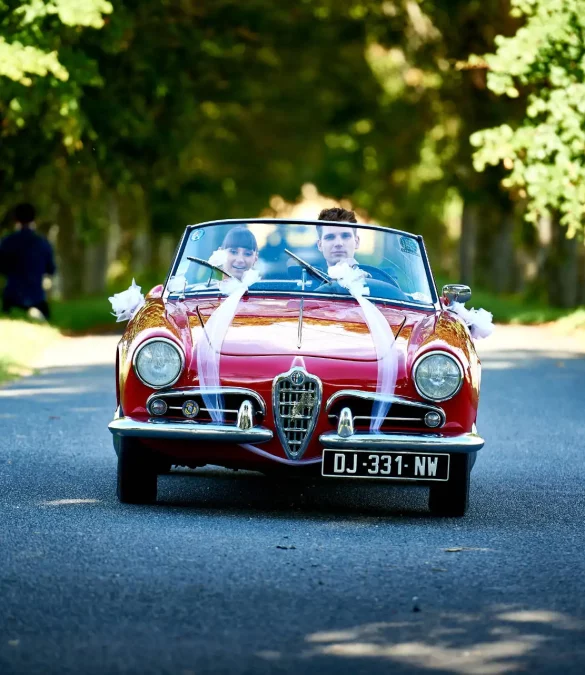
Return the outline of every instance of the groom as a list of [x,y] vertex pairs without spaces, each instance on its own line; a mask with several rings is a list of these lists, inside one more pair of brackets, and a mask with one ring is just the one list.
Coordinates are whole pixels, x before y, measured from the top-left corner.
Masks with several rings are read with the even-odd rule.
[[[352,267],[356,267],[358,264],[354,257],[355,251],[359,249],[360,239],[356,228],[348,225],[340,225],[329,224],[317,226],[318,237],[317,246],[323,256],[328,267],[334,266],[339,262],[346,262]],[[354,212],[338,207],[321,210],[318,220],[333,223],[358,223]]]

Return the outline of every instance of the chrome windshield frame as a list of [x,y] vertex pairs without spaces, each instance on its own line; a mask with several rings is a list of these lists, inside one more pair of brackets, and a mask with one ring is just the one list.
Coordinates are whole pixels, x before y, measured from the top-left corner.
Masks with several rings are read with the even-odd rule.
[[[417,241],[433,302],[427,303],[412,301],[406,301],[374,296],[367,298],[374,301],[424,310],[441,310],[439,295],[422,236],[413,234],[409,232],[383,226],[357,223],[348,224],[359,229],[367,229],[409,237]],[[175,255],[164,283],[163,296],[165,300],[171,295],[167,288],[168,282],[174,274],[181,259],[185,248],[193,231],[200,228],[226,225],[249,224],[253,223],[275,225],[281,224],[296,225],[322,225],[326,221],[301,219],[252,218],[247,219],[231,219],[207,221],[200,223],[187,225],[176,251]],[[350,294],[335,294],[313,293],[306,291],[255,291],[251,287],[247,293],[252,296],[263,296],[267,297],[278,296],[311,297],[325,299],[353,300]],[[219,297],[218,289],[200,289],[195,292],[187,293],[186,297]]]

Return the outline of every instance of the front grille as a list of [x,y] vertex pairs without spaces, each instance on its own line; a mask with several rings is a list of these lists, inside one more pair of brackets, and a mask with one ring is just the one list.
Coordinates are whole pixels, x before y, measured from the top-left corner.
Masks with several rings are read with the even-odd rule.
[[[380,427],[380,431],[428,430],[429,428],[425,422],[425,413],[430,412],[437,412],[441,418],[441,427],[445,422],[445,415],[442,409],[434,405],[410,400],[393,395],[391,405]],[[327,405],[328,419],[331,425],[337,427],[341,410],[346,407],[351,410],[355,431],[367,431],[370,427],[370,423],[372,419],[375,394],[361,391],[342,391],[331,397]]]
[[310,440],[319,412],[321,401],[322,389],[320,380],[314,376],[309,374],[302,367],[294,367],[290,371],[276,377],[273,384],[273,406],[276,429],[284,450],[288,457],[292,459],[299,459],[303,454]]
[[[211,409],[207,408],[199,388],[180,388],[166,391],[160,391],[150,396],[147,402],[147,409],[150,414],[160,419],[187,419],[182,406],[189,401],[194,402],[198,408],[197,414],[189,418],[199,423],[208,423],[212,421]],[[237,419],[239,409],[244,400],[248,400],[252,403],[255,422],[260,422],[265,414],[265,404],[261,397],[255,392],[242,388],[226,388],[218,388],[217,393],[221,393],[223,404],[221,408],[213,409],[222,411],[224,423],[235,424]],[[167,406],[166,412],[160,416],[152,413],[152,403],[156,400],[162,400]]]

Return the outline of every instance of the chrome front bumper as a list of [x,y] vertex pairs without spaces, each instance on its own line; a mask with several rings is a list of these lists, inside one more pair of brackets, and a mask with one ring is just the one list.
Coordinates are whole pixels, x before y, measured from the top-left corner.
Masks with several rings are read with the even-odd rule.
[[200,424],[190,420],[174,420],[152,419],[148,421],[139,421],[126,417],[117,417],[107,426],[114,436],[125,437],[132,437],[156,440],[196,440],[225,443],[262,443],[273,439],[273,431],[260,426],[244,429],[232,425]]
[[328,432],[320,435],[319,440],[322,446],[327,449],[399,450],[412,450],[424,452],[446,452],[467,453],[476,452],[484,446],[484,439],[474,432],[453,436],[443,436],[431,433],[412,434],[404,433],[382,433],[378,434],[356,433],[344,438],[335,432]]

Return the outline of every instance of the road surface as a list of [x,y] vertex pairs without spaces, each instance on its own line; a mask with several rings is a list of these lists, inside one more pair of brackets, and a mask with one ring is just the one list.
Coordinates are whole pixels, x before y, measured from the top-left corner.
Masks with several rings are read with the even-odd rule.
[[426,509],[426,490],[372,485],[321,485],[272,482],[256,474],[208,468],[160,477],[159,504],[144,508],[118,504],[114,491],[116,462],[107,426],[114,409],[113,357],[116,337],[69,339],[52,350],[39,373],[0,390],[0,672],[51,675],[120,673],[190,675],[209,673],[454,673],[476,675],[500,673],[557,673],[583,675],[585,664],[585,343],[538,329],[503,329],[479,347],[484,365],[479,431],[487,440],[472,474],[472,505],[465,519],[432,519]]

